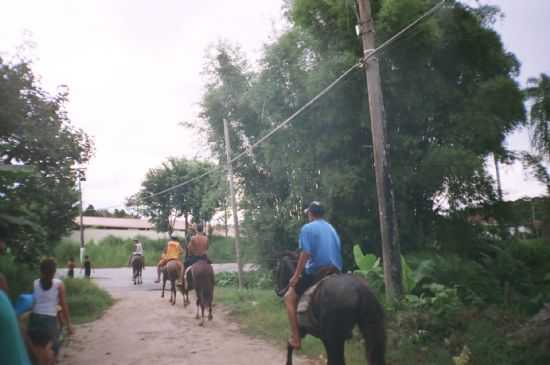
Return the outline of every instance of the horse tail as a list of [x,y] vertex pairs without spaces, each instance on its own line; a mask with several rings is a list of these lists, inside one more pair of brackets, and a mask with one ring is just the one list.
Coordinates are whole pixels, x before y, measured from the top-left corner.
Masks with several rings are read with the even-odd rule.
[[359,326],[366,343],[366,354],[369,365],[385,365],[386,340],[384,318],[384,311],[382,306],[370,289],[365,285],[360,286]]

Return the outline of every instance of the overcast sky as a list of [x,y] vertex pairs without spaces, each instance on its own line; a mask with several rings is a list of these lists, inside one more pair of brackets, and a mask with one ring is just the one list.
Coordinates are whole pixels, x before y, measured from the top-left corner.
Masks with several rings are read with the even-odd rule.
[[[168,156],[205,156],[206,146],[190,131],[178,125],[180,121],[192,122],[197,119],[198,107],[205,79],[201,74],[207,48],[222,38],[240,45],[250,59],[255,60],[260,56],[262,45],[272,39],[275,29],[280,29],[282,0],[183,1],[179,0],[95,0],[91,1],[55,0],[9,0],[4,4],[0,17],[0,54],[10,56],[25,39],[31,39],[36,45],[31,52],[35,60],[34,70],[41,76],[44,87],[53,93],[60,84],[68,85],[70,92],[69,115],[73,123],[94,137],[96,154],[89,167],[84,188],[85,205],[90,203],[99,208],[122,204],[127,196],[137,192],[147,169],[157,166]],[[550,43],[545,37],[550,11],[550,0],[487,0],[486,2],[499,5],[507,16],[495,26],[503,38],[506,48],[515,53],[522,63],[521,82],[542,72],[550,73]],[[544,188],[525,173],[519,165],[502,167],[504,189],[507,199],[543,194]],[[511,149],[528,149],[528,135],[519,131],[508,139]]]

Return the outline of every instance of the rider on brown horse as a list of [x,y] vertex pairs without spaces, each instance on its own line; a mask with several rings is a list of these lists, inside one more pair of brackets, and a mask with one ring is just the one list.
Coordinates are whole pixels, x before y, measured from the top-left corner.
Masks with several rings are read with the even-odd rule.
[[144,260],[144,252],[142,243],[139,240],[135,239],[133,240],[134,244],[134,249],[129,259],[128,265],[131,265],[133,261],[134,258],[139,257],[143,257]]
[[179,268],[178,271],[178,277],[182,269],[182,264],[180,258],[183,254],[183,250],[179,242],[175,236],[171,236],[171,237],[166,246],[163,254],[157,266],[157,275],[158,273],[157,279],[154,283],[160,283],[161,268],[170,261],[174,260],[177,264]]
[[190,239],[187,250],[188,256],[184,263],[184,270],[191,266],[196,262],[200,260],[208,260],[207,255],[209,245],[208,238],[205,234],[203,224],[199,223],[196,227],[197,233]]
[[310,222],[302,227],[299,238],[299,247],[301,251],[298,259],[298,263],[295,271],[289,283],[289,286],[284,298],[291,328],[292,334],[289,344],[292,348],[297,349],[301,347],[301,340],[297,315],[297,307],[300,296],[310,287],[319,281],[325,276],[342,270],[341,242],[339,237],[333,226],[323,219],[324,213],[324,208],[320,203],[313,201],[305,211],[307,214]]

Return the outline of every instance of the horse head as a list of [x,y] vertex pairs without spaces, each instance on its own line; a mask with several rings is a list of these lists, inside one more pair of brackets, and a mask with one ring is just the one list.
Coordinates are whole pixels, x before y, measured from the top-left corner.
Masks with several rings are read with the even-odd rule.
[[294,273],[297,265],[298,259],[298,254],[292,251],[288,251],[281,254],[279,258],[276,266],[274,272],[274,276],[275,290],[276,294],[280,297],[284,296],[287,290],[290,279]]

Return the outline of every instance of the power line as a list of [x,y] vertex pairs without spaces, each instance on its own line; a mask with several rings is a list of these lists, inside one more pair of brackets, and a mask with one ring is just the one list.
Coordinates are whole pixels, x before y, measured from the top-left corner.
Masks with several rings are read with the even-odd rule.
[[[449,0],[442,0],[427,11],[411,23],[402,29],[375,49],[371,50],[365,50],[365,54],[361,61],[353,65],[344,72],[330,84],[285,120],[275,127],[253,144],[231,159],[229,162],[231,164],[248,154],[278,131],[284,127],[310,107],[356,69],[361,67],[371,58],[379,54],[396,41],[407,32],[412,29],[428,17],[432,15],[444,5]],[[142,201],[162,195],[199,180],[215,172],[223,169],[223,166],[217,166],[197,176],[183,182],[170,187],[153,194],[141,198]],[[123,206],[120,204],[100,209],[109,209]]]

